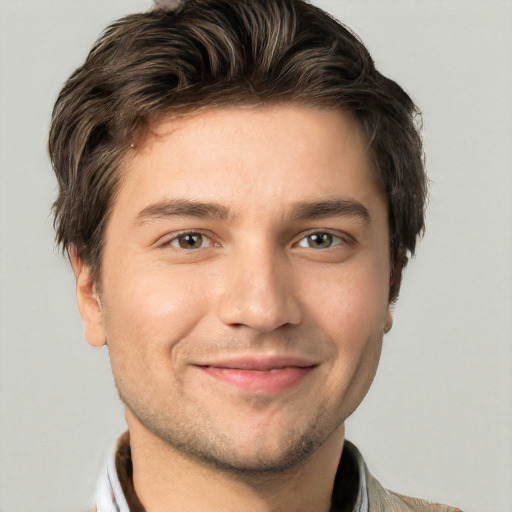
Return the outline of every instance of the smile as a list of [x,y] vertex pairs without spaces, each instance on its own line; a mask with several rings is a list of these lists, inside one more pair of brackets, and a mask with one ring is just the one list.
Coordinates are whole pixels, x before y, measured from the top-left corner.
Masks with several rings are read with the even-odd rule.
[[319,365],[295,358],[243,358],[234,360],[195,366],[212,378],[225,383],[246,392],[254,392],[266,394],[279,393],[296,385],[312,372]]

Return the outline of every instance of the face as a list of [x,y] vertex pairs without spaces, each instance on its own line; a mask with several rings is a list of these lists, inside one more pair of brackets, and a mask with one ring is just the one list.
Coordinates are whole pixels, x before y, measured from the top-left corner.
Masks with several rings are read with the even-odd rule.
[[130,428],[137,426],[183,453],[221,467],[243,470],[273,470],[297,465],[327,441],[361,402],[376,372],[384,332],[390,320],[388,305],[390,265],[386,200],[373,173],[364,138],[355,120],[335,111],[318,111],[298,106],[266,107],[212,110],[157,125],[145,143],[127,161],[122,183],[106,229],[100,292],[95,295],[86,268],[78,273],[79,299],[89,341],[96,346],[107,342],[116,386],[125,405]]

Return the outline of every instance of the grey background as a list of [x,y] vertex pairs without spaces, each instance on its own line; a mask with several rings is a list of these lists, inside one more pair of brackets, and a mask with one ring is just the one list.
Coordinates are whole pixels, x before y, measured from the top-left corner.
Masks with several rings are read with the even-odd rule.
[[[386,338],[381,366],[371,392],[347,425],[347,437],[358,444],[373,472],[388,488],[457,505],[467,512],[510,512],[512,508],[512,321],[512,65],[512,2],[504,0],[326,0],[317,2],[351,27],[365,41],[381,70],[401,83],[424,110],[425,140],[432,186],[427,235],[407,272],[392,331]],[[98,472],[113,440],[126,427],[112,382],[106,350],[91,348],[85,343],[75,301],[72,274],[65,259],[55,250],[49,209],[57,190],[44,148],[51,108],[63,82],[82,61],[97,35],[108,23],[125,14],[149,8],[149,0],[0,0],[0,150],[1,207],[0,292],[0,512],[60,512],[83,509],[91,501]]]

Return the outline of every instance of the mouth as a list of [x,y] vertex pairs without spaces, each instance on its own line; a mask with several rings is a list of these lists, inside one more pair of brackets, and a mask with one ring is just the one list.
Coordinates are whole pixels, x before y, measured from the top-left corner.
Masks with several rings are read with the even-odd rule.
[[242,391],[269,394],[278,393],[297,385],[317,367],[318,363],[301,358],[293,357],[239,357],[237,358],[194,365],[203,372],[210,377]]

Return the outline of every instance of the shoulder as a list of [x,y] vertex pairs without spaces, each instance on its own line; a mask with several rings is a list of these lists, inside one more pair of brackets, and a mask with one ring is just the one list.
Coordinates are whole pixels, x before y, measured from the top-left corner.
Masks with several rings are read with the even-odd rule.
[[462,512],[460,509],[444,505],[433,503],[423,499],[409,497],[387,490],[367,471],[366,475],[368,488],[369,512]]

